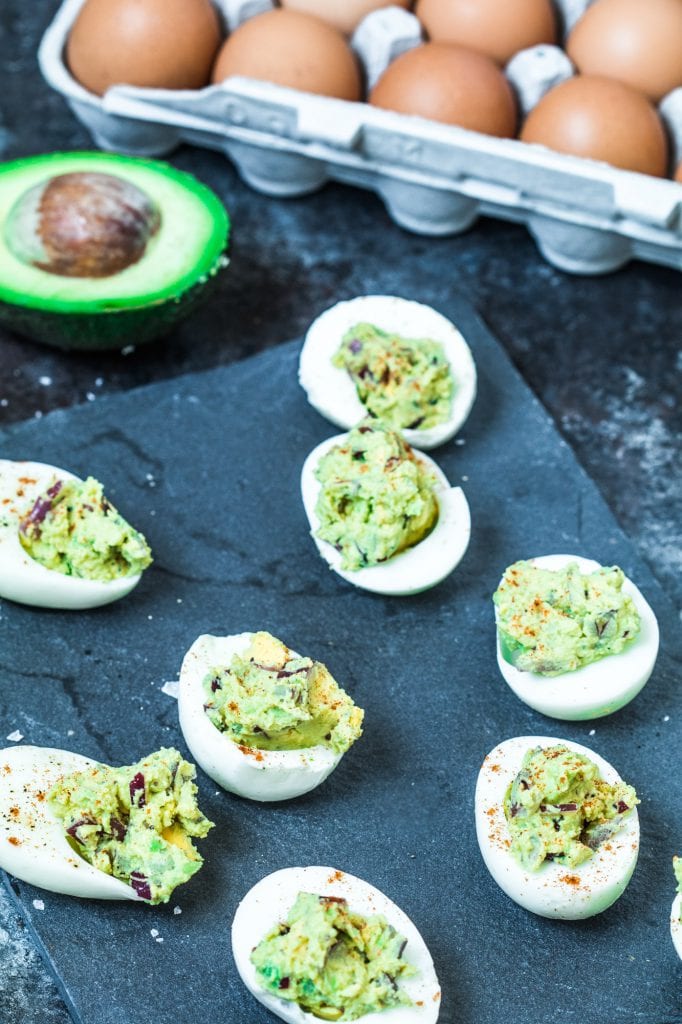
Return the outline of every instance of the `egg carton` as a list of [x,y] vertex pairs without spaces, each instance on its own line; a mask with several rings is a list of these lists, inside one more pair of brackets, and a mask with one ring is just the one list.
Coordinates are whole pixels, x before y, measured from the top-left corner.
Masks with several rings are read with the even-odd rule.
[[[250,187],[274,197],[295,197],[311,193],[332,180],[372,190],[381,196],[393,220],[406,230],[433,237],[465,232],[482,214],[525,224],[546,260],[562,270],[583,275],[613,271],[634,258],[682,269],[682,184],[555,152],[512,139],[502,139],[353,102],[318,96],[238,76],[200,90],[167,90],[115,85],[102,98],[89,93],[71,76],[64,59],[65,42],[84,0],[64,0],[39,45],[39,65],[47,82],[63,95],[100,148],[146,157],[165,156],[183,142],[224,152]],[[419,21],[403,8],[388,7],[366,16],[351,40],[371,84],[391,59],[422,40]],[[574,72],[560,48],[540,45],[515,56],[506,69],[525,111],[551,86]],[[228,31],[273,5],[270,0],[215,0]],[[675,142],[681,145],[682,88],[665,98],[660,111],[671,116],[668,126]],[[557,0],[565,25],[575,22],[590,0]]]

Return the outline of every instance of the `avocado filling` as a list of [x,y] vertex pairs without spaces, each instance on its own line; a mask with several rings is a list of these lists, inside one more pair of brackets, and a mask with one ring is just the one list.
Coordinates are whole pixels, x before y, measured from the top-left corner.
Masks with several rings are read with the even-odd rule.
[[[673,859],[673,868],[677,883],[677,891],[682,894],[682,857],[674,856]],[[682,922],[682,915],[680,919]]]
[[554,861],[563,866],[574,867],[591,858],[596,850],[617,832],[625,818],[639,801],[632,787],[623,782],[612,785],[601,779],[598,766],[588,758],[559,743],[554,747],[529,749],[525,754],[519,772],[508,788],[504,801],[504,811],[511,838],[511,852],[524,869],[537,871],[545,861]]
[[366,918],[350,911],[344,899],[300,892],[285,922],[277,925],[252,952],[251,957],[261,987],[282,999],[297,1003],[305,1011],[325,1021],[351,1021],[372,1013],[413,1004],[399,984],[400,979],[414,976],[416,970],[401,958],[407,942],[380,914]]
[[239,745],[266,750],[290,750],[322,745],[340,754],[345,752],[361,734],[364,713],[338,685],[324,665],[309,658],[294,657],[284,644],[266,632],[258,632],[243,654],[234,656],[228,666],[215,668],[204,679],[203,686],[206,697],[204,708],[212,723]]
[[370,323],[359,323],[348,330],[332,360],[334,366],[347,371],[355,385],[358,397],[370,415],[381,419],[395,429],[426,429],[447,421],[450,414],[454,385],[451,369],[441,344],[428,338],[410,339],[382,329]]
[[526,561],[519,561],[509,567],[493,597],[501,651],[504,659],[519,670],[547,676],[555,676],[581,668],[609,655],[621,653],[634,641],[640,631],[640,617],[631,598],[622,591],[625,575],[619,567],[604,567],[584,576],[575,562],[559,570],[544,569]]
[[422,540],[433,529],[438,517],[438,505],[434,490],[436,482],[432,474],[417,458],[403,437],[378,420],[367,418],[351,431],[341,444],[336,445],[320,459],[314,474],[321,485],[315,511],[320,524],[316,535],[334,546],[342,555],[341,568],[355,570],[379,564]]
[[101,581],[108,581],[141,573],[151,562],[151,553],[143,535],[133,529],[104,496],[101,483],[89,476],[85,481],[71,480],[57,480],[37,499],[29,512],[20,522],[19,535],[23,547],[30,556],[46,568],[71,576]]
[[204,837],[213,825],[200,811],[196,801],[195,768],[173,748],[163,748],[133,765],[114,768],[102,764],[62,777],[48,793],[49,806],[62,823],[71,846],[85,860],[96,868],[125,882],[144,900],[154,904],[168,901],[175,887],[191,878],[201,867],[203,860],[192,844],[191,837]]

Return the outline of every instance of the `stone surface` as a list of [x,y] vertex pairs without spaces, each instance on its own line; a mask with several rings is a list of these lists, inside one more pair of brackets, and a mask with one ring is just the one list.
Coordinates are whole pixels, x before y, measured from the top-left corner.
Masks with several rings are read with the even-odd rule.
[[[472,544],[458,571],[438,588],[412,599],[383,599],[356,590],[328,571],[310,540],[298,493],[298,476],[305,454],[333,429],[310,408],[296,382],[297,346],[280,348],[235,366],[180,378],[11,428],[0,437],[3,453],[15,458],[29,447],[33,456],[104,478],[112,499],[151,540],[156,560],[131,597],[104,610],[74,615],[3,605],[1,627],[0,731],[19,728],[27,742],[70,747],[109,762],[128,763],[161,743],[184,747],[173,702],[161,688],[176,675],[183,652],[200,632],[236,632],[263,626],[299,650],[319,656],[367,712],[365,734],[322,788],[296,801],[263,807],[223,794],[200,772],[201,805],[218,826],[202,845],[205,868],[163,908],[80,902],[14,883],[25,912],[59,974],[77,1024],[141,1024],[164,1017],[171,985],[176,1024],[194,1022],[198,997],[208,1017],[267,1023],[268,1014],[252,1002],[232,968],[228,928],[237,902],[254,881],[281,866],[313,862],[348,870],[377,884],[412,916],[430,946],[443,987],[442,1024],[526,1024],[560,1014],[570,1024],[671,1018],[682,996],[682,969],[667,935],[680,789],[679,780],[660,786],[661,768],[682,740],[682,722],[675,708],[680,647],[675,610],[613,519],[594,487],[490,335],[463,301],[443,304],[470,339],[480,374],[479,398],[460,438],[435,454],[450,480],[464,487],[472,509]],[[636,876],[616,908],[582,925],[543,922],[507,901],[483,869],[473,832],[472,795],[482,757],[504,736],[548,733],[592,745],[626,775],[642,795],[645,839]],[[549,723],[520,703],[504,685],[495,663],[491,594],[502,568],[515,558],[559,548],[618,563],[639,582],[659,615],[664,645],[654,677],[633,705],[596,723]],[[566,1002],[566,962],[581,999]],[[509,993],[522,986],[525,999],[510,1003]],[[544,984],[528,986],[528,971]]]

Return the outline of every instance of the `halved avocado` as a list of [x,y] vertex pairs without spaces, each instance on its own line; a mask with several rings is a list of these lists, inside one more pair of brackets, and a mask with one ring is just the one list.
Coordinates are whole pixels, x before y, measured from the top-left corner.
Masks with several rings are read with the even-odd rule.
[[[218,273],[228,264],[226,253],[230,227],[229,216],[218,197],[195,178],[164,163],[98,152],[73,152],[21,159],[0,165],[0,323],[35,340],[66,349],[110,349],[143,343],[169,331],[178,321],[188,315],[209,293]],[[101,268],[47,257],[55,255],[51,238],[44,237],[54,229],[74,192],[81,193],[93,183],[104,183],[104,191],[120,191],[128,224],[146,220],[127,253],[128,265],[112,271],[118,260],[103,259]],[[93,216],[100,226],[107,221],[109,195]],[[102,248],[105,256],[121,243],[120,234]],[[130,195],[139,199],[138,207],[129,203]]]

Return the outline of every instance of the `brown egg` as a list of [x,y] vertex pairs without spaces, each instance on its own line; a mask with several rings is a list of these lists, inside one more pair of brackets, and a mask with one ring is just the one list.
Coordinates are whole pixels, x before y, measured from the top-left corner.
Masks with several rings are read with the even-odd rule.
[[682,183],[682,162],[680,162],[677,167],[674,176],[674,180]]
[[517,116],[516,101],[510,85],[496,64],[487,57],[461,47],[442,43],[427,43],[403,54],[390,64],[372,91],[369,101],[376,106],[460,126],[492,135],[507,137],[515,133]]
[[274,9],[247,20],[225,41],[214,66],[212,78],[213,82],[220,82],[231,75],[242,75],[318,94],[350,100],[360,100],[362,88],[359,65],[345,38],[340,32],[318,18],[297,11]]
[[66,61],[74,77],[89,91],[101,95],[112,85],[120,83],[142,86],[182,89],[202,88],[208,82],[212,65],[222,37],[218,16],[210,0],[87,0],[77,17],[67,41]]
[[604,161],[617,167],[665,177],[668,157],[665,130],[655,108],[643,94],[620,82],[594,76],[578,75],[551,89],[530,113],[519,136],[523,141],[542,144],[557,151]]
[[352,33],[362,19],[368,14],[375,10],[389,6],[398,6],[406,8],[410,6],[412,0],[280,0],[282,8],[313,14],[346,34]]
[[554,43],[557,39],[557,23],[551,0],[467,0],[418,0],[414,10],[432,41],[456,43],[485,54],[503,65],[518,51],[542,43]]
[[616,79],[637,88],[656,102],[673,89],[682,84],[682,0],[597,0],[578,21],[569,36],[566,46],[567,53],[582,73],[600,75]]

